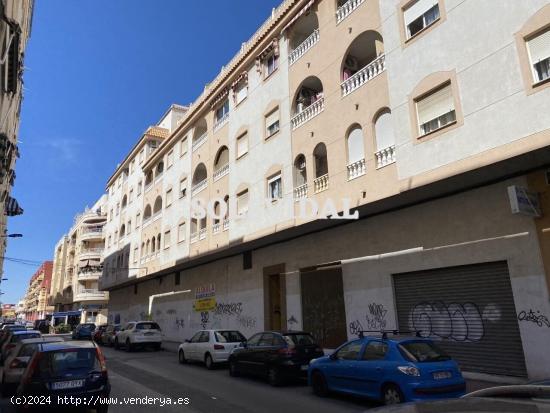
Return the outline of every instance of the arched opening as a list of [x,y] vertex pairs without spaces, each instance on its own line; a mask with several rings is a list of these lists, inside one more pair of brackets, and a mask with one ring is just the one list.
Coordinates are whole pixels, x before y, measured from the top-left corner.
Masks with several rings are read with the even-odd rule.
[[350,127],[346,139],[347,155],[348,163],[347,167],[348,173],[348,180],[350,180],[365,174],[365,162],[364,139],[362,130],[360,125],[356,124]]
[[121,208],[124,209],[125,209],[127,205],[128,199],[126,195],[124,195],[121,202]]
[[151,240],[151,253],[155,253],[156,249],[156,241],[154,236]]
[[317,16],[315,12],[310,11],[298,19],[292,26],[289,40],[290,48],[293,51],[300,47],[304,47],[306,45],[301,46],[306,40],[310,41],[309,37],[319,28],[319,24]]
[[190,232],[192,236],[197,234],[198,232],[198,222],[196,218],[192,218],[190,224]]
[[160,252],[161,246],[161,235],[160,232],[157,236],[157,250],[159,250]]
[[119,234],[121,239],[123,237],[124,237],[126,233],[126,228],[125,224],[122,224],[120,228]]
[[221,209],[220,202],[216,201],[214,204],[213,209],[214,211],[213,224],[216,225],[220,223],[220,219],[218,218],[220,213],[220,207]]
[[375,120],[375,137],[376,151],[375,155],[378,168],[389,164],[395,162],[395,135],[392,121],[391,112],[387,107],[379,112]]
[[225,195],[224,200],[224,202],[226,206],[226,210],[224,216],[224,221],[227,221],[229,217],[229,195]]
[[296,158],[294,162],[294,187],[297,188],[303,185],[307,184],[307,180],[306,159],[303,154],[299,154]]
[[155,215],[161,211],[162,209],[162,197],[160,196],[158,196],[155,201],[153,209],[153,214],[155,214]]
[[223,174],[229,163],[229,151],[227,147],[228,146],[222,146],[219,150],[215,158],[214,167],[214,176]]
[[192,141],[192,145],[193,149],[195,149],[199,143],[203,142],[206,139],[207,135],[207,124],[205,119],[204,118],[197,122],[195,126],[193,133]]
[[314,149],[313,154],[315,162],[315,177],[318,178],[327,174],[328,174],[328,165],[326,145],[323,143],[319,143]]
[[147,256],[150,252],[150,240],[147,240],[146,244],[146,248],[145,252]]
[[143,220],[144,222],[149,219],[151,218],[152,214],[152,210],[150,205],[146,205],[145,210],[144,208]]
[[161,161],[157,164],[156,171],[156,175],[157,177],[161,175],[163,175],[162,174],[164,170],[164,163],[165,162]]
[[192,180],[192,195],[193,195],[205,187],[207,178],[207,171],[206,167],[204,163],[200,163],[195,169]]
[[310,76],[303,81],[299,87],[296,93],[293,104],[293,111],[294,115],[299,114],[307,108],[319,100],[323,98],[323,87],[322,83],[319,78],[314,76]]
[[383,38],[377,31],[367,31],[362,33],[353,40],[344,57],[342,67],[341,80],[345,81],[368,66],[378,58],[384,54]]
[[153,179],[153,172],[154,171],[150,170],[146,172],[145,179],[145,187],[149,186],[152,183]]

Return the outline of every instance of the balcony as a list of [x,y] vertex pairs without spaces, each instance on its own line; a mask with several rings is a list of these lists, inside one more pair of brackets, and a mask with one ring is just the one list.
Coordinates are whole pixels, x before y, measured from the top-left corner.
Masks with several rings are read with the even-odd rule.
[[207,233],[207,228],[202,228],[201,230],[200,228],[199,235],[199,240],[202,240],[206,239]]
[[81,249],[79,255],[79,260],[90,259],[96,258],[100,258],[103,252],[104,248],[100,247],[102,248],[93,248]]
[[191,195],[194,196],[200,192],[207,187],[207,179],[205,179],[200,182],[194,185],[191,190]]
[[217,222],[213,224],[212,229],[213,234],[215,234],[219,233],[221,229],[221,225],[220,222]]
[[199,233],[197,232],[193,233],[191,233],[190,239],[190,243],[192,244],[198,241],[199,239]]
[[307,191],[308,187],[307,183],[306,183],[294,188],[294,199],[297,200],[308,197],[307,196]]
[[216,132],[224,126],[227,122],[229,118],[229,112],[227,112],[220,118],[216,120],[213,127],[213,131]]
[[192,151],[194,152],[200,147],[207,141],[208,133],[209,132],[206,132],[200,136],[192,142]]
[[145,184],[144,191],[144,193],[148,192],[151,189],[153,185],[153,181],[150,182]]
[[229,173],[229,164],[226,164],[215,170],[213,174],[213,179],[215,183],[217,181]]
[[95,228],[84,228],[81,233],[80,238],[82,240],[87,240],[102,239],[103,237],[103,229],[102,227],[99,227]]
[[329,176],[330,175],[326,174],[319,177],[314,180],[314,191],[316,194],[324,191],[328,189],[329,185]]
[[376,59],[340,84],[341,86],[342,97],[346,96],[365,84],[372,79],[382,73],[385,69],[385,55],[381,55]]
[[299,59],[311,48],[319,41],[320,37],[319,32],[318,28],[313,31],[313,33],[309,36],[289,54],[289,66],[295,63]]
[[229,218],[228,220],[227,218],[223,220],[223,231],[227,231],[229,228]]
[[338,24],[351,14],[354,11],[365,1],[363,0],[348,0],[348,1],[338,8],[336,12],[336,23]]
[[93,301],[108,300],[108,292],[101,291],[96,289],[81,289],[76,293],[74,297],[74,301]]
[[317,100],[297,114],[292,117],[291,120],[292,129],[294,130],[301,126],[316,116],[324,110],[324,97]]
[[396,161],[395,156],[395,145],[393,145],[379,151],[375,153],[376,163],[376,168],[379,169],[385,166],[393,163]]
[[87,271],[78,273],[77,279],[81,281],[98,280],[102,275],[102,270],[98,270],[94,271]]
[[366,170],[365,158],[361,159],[361,160],[351,163],[347,166],[348,176],[348,180],[352,180],[365,174]]

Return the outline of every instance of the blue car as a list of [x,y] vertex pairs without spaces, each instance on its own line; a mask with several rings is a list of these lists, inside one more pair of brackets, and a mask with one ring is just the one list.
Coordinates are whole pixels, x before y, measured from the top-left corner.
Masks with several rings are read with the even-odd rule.
[[396,336],[388,338],[385,334],[381,337],[363,337],[348,342],[338,348],[333,354],[311,361],[308,371],[308,381],[316,395],[325,396],[331,391],[346,393],[367,397],[388,404],[459,397],[465,393],[465,381],[456,362],[443,352],[432,340],[409,336]]
[[82,323],[84,324],[80,324],[73,330],[72,335],[72,339],[76,340],[83,339],[92,339],[92,336],[97,326],[93,323]]

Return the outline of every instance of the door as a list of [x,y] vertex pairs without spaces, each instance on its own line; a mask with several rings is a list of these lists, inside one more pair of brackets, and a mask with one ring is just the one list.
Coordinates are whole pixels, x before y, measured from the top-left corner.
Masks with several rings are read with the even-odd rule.
[[187,344],[185,352],[186,354],[186,358],[190,360],[196,360],[197,356],[196,357],[197,349],[196,347],[201,337],[203,332],[199,331],[193,336],[188,344]]
[[276,348],[275,343],[276,341],[274,333],[263,333],[257,347],[255,348],[252,356],[254,364],[253,365],[254,373],[259,375],[263,375],[267,374],[267,368],[270,363],[275,359]]
[[208,331],[203,331],[198,341],[195,345],[195,354],[196,360],[200,361],[204,361],[206,352],[209,351],[210,345],[210,332]]
[[322,269],[301,272],[301,290],[303,321],[303,326],[304,330],[311,333],[319,345],[324,348],[336,348],[347,340],[345,309],[341,268]]
[[355,383],[353,383],[353,370],[358,360],[363,344],[362,340],[355,340],[341,347],[331,358],[330,365],[326,371],[329,389],[347,392],[354,392],[356,388]]
[[[355,363],[355,367],[352,371],[353,382],[357,392],[370,397],[376,398],[380,397],[381,385],[384,375],[384,371],[389,367],[385,360],[388,349],[388,345],[380,340],[370,340],[365,346],[359,360]],[[396,365],[392,363],[393,369]]]
[[281,280],[279,274],[273,274],[268,276],[269,287],[269,319],[270,321],[268,329],[272,330],[281,330],[282,325],[281,298]]
[[399,329],[419,331],[422,336],[432,338],[467,371],[491,374],[526,377],[526,368],[507,262],[496,262],[435,269],[394,275],[393,279]]
[[236,354],[236,359],[240,369],[247,372],[252,372],[255,370],[254,353],[259,343],[263,333],[258,333],[249,338],[246,343],[246,348],[240,349]]

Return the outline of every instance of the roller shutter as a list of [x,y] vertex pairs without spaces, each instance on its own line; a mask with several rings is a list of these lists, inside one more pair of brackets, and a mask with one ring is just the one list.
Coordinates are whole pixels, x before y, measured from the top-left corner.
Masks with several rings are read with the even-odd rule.
[[464,371],[523,377],[527,376],[523,351],[507,263],[503,262],[487,263],[429,270],[393,275],[398,322],[399,329],[419,331],[422,336],[432,338],[458,362]]

